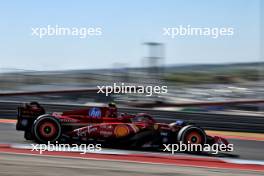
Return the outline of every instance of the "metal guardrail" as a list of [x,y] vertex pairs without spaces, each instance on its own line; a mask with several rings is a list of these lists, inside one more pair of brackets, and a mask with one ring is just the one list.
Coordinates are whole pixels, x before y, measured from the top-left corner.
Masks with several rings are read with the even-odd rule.
[[[120,108],[118,112],[127,113],[131,113],[133,114],[141,112],[151,114],[157,121],[169,123],[178,120],[185,120],[196,124],[206,129],[215,130],[235,131],[248,132],[253,132],[264,133],[264,116],[240,115],[215,114],[210,113],[192,112],[163,111],[159,110],[155,110],[139,108]],[[12,119],[16,118],[16,107],[22,103],[16,102],[0,102],[0,118],[12,118]],[[48,104],[42,104],[44,108],[45,108],[47,112],[57,112],[69,110],[79,108],[83,108],[86,106],[74,105],[70,105]]]

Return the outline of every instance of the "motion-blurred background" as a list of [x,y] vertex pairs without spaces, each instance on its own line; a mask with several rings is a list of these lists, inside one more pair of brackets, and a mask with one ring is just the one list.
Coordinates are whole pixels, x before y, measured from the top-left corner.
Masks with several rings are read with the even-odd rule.
[[[71,104],[85,105],[104,104],[111,101],[116,102],[119,107],[131,107],[178,112],[199,112],[241,115],[263,116],[264,112],[263,47],[263,13],[261,1],[257,0],[249,1],[240,1],[236,0],[231,2],[227,0],[215,2],[190,0],[186,1],[157,1],[153,2],[143,1],[125,2],[114,0],[110,2],[96,2],[66,3],[52,2],[52,5],[45,3],[36,4],[19,2],[15,3],[3,3],[0,13],[1,19],[0,70],[0,100],[17,102],[38,101],[42,103]],[[102,27],[102,36],[81,39],[73,36],[49,36],[41,38],[31,35],[31,28],[45,27],[48,25],[66,27]],[[113,83],[123,83],[135,85],[168,86],[168,93],[150,96],[134,94],[112,94],[107,97],[103,94],[97,94],[97,86],[108,85],[113,85]],[[234,36],[220,36],[216,39],[205,36],[183,36],[170,38],[163,35],[163,28],[176,27],[180,25],[190,25],[194,27],[207,27],[211,28],[232,27],[234,31]]]

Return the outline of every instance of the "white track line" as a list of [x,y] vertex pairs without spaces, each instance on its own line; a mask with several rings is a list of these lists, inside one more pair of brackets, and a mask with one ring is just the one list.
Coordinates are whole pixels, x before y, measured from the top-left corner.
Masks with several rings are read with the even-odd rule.
[[[174,155],[164,154],[164,155],[160,153],[155,153],[149,152],[151,153],[145,152],[126,151],[124,150],[106,149],[104,149],[100,151],[86,151],[87,153],[106,154],[122,155],[139,154],[146,154],[146,156],[150,155],[151,154],[153,156],[172,156]],[[245,164],[260,165],[264,165],[264,161],[254,160],[239,159],[227,158],[212,158],[215,159],[220,160],[227,163],[240,164]],[[32,145],[30,144],[10,144],[11,149],[12,148],[21,149],[33,149]],[[66,150],[63,152],[76,152],[81,153],[84,151],[82,150],[78,150],[71,148],[70,150]],[[190,156],[186,156],[186,158],[190,157],[193,158]],[[205,157],[200,157],[203,158],[207,158]]]

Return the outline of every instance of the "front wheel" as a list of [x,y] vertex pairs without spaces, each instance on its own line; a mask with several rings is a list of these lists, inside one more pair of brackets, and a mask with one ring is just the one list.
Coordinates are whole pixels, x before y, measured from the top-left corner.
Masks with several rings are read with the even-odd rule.
[[189,145],[191,146],[193,150],[188,152],[194,153],[198,153],[202,152],[204,145],[207,141],[207,137],[203,129],[200,128],[192,125],[186,125],[188,126],[184,126],[179,132],[177,136],[178,143],[179,142],[183,142],[181,143]]
[[33,135],[37,142],[42,143],[46,143],[50,142],[52,143],[59,140],[61,135],[61,125],[58,119],[52,116],[46,115],[44,115],[39,117],[34,121],[33,128]]

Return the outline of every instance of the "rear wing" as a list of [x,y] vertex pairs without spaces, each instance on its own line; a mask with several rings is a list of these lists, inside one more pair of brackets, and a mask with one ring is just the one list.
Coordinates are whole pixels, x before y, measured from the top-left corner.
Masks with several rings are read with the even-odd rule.
[[45,114],[45,110],[39,103],[35,102],[31,102],[31,103],[24,104],[19,106],[17,109],[17,120],[16,129],[19,130],[25,131],[27,130],[31,130],[31,128],[33,124],[35,119],[41,115]]

